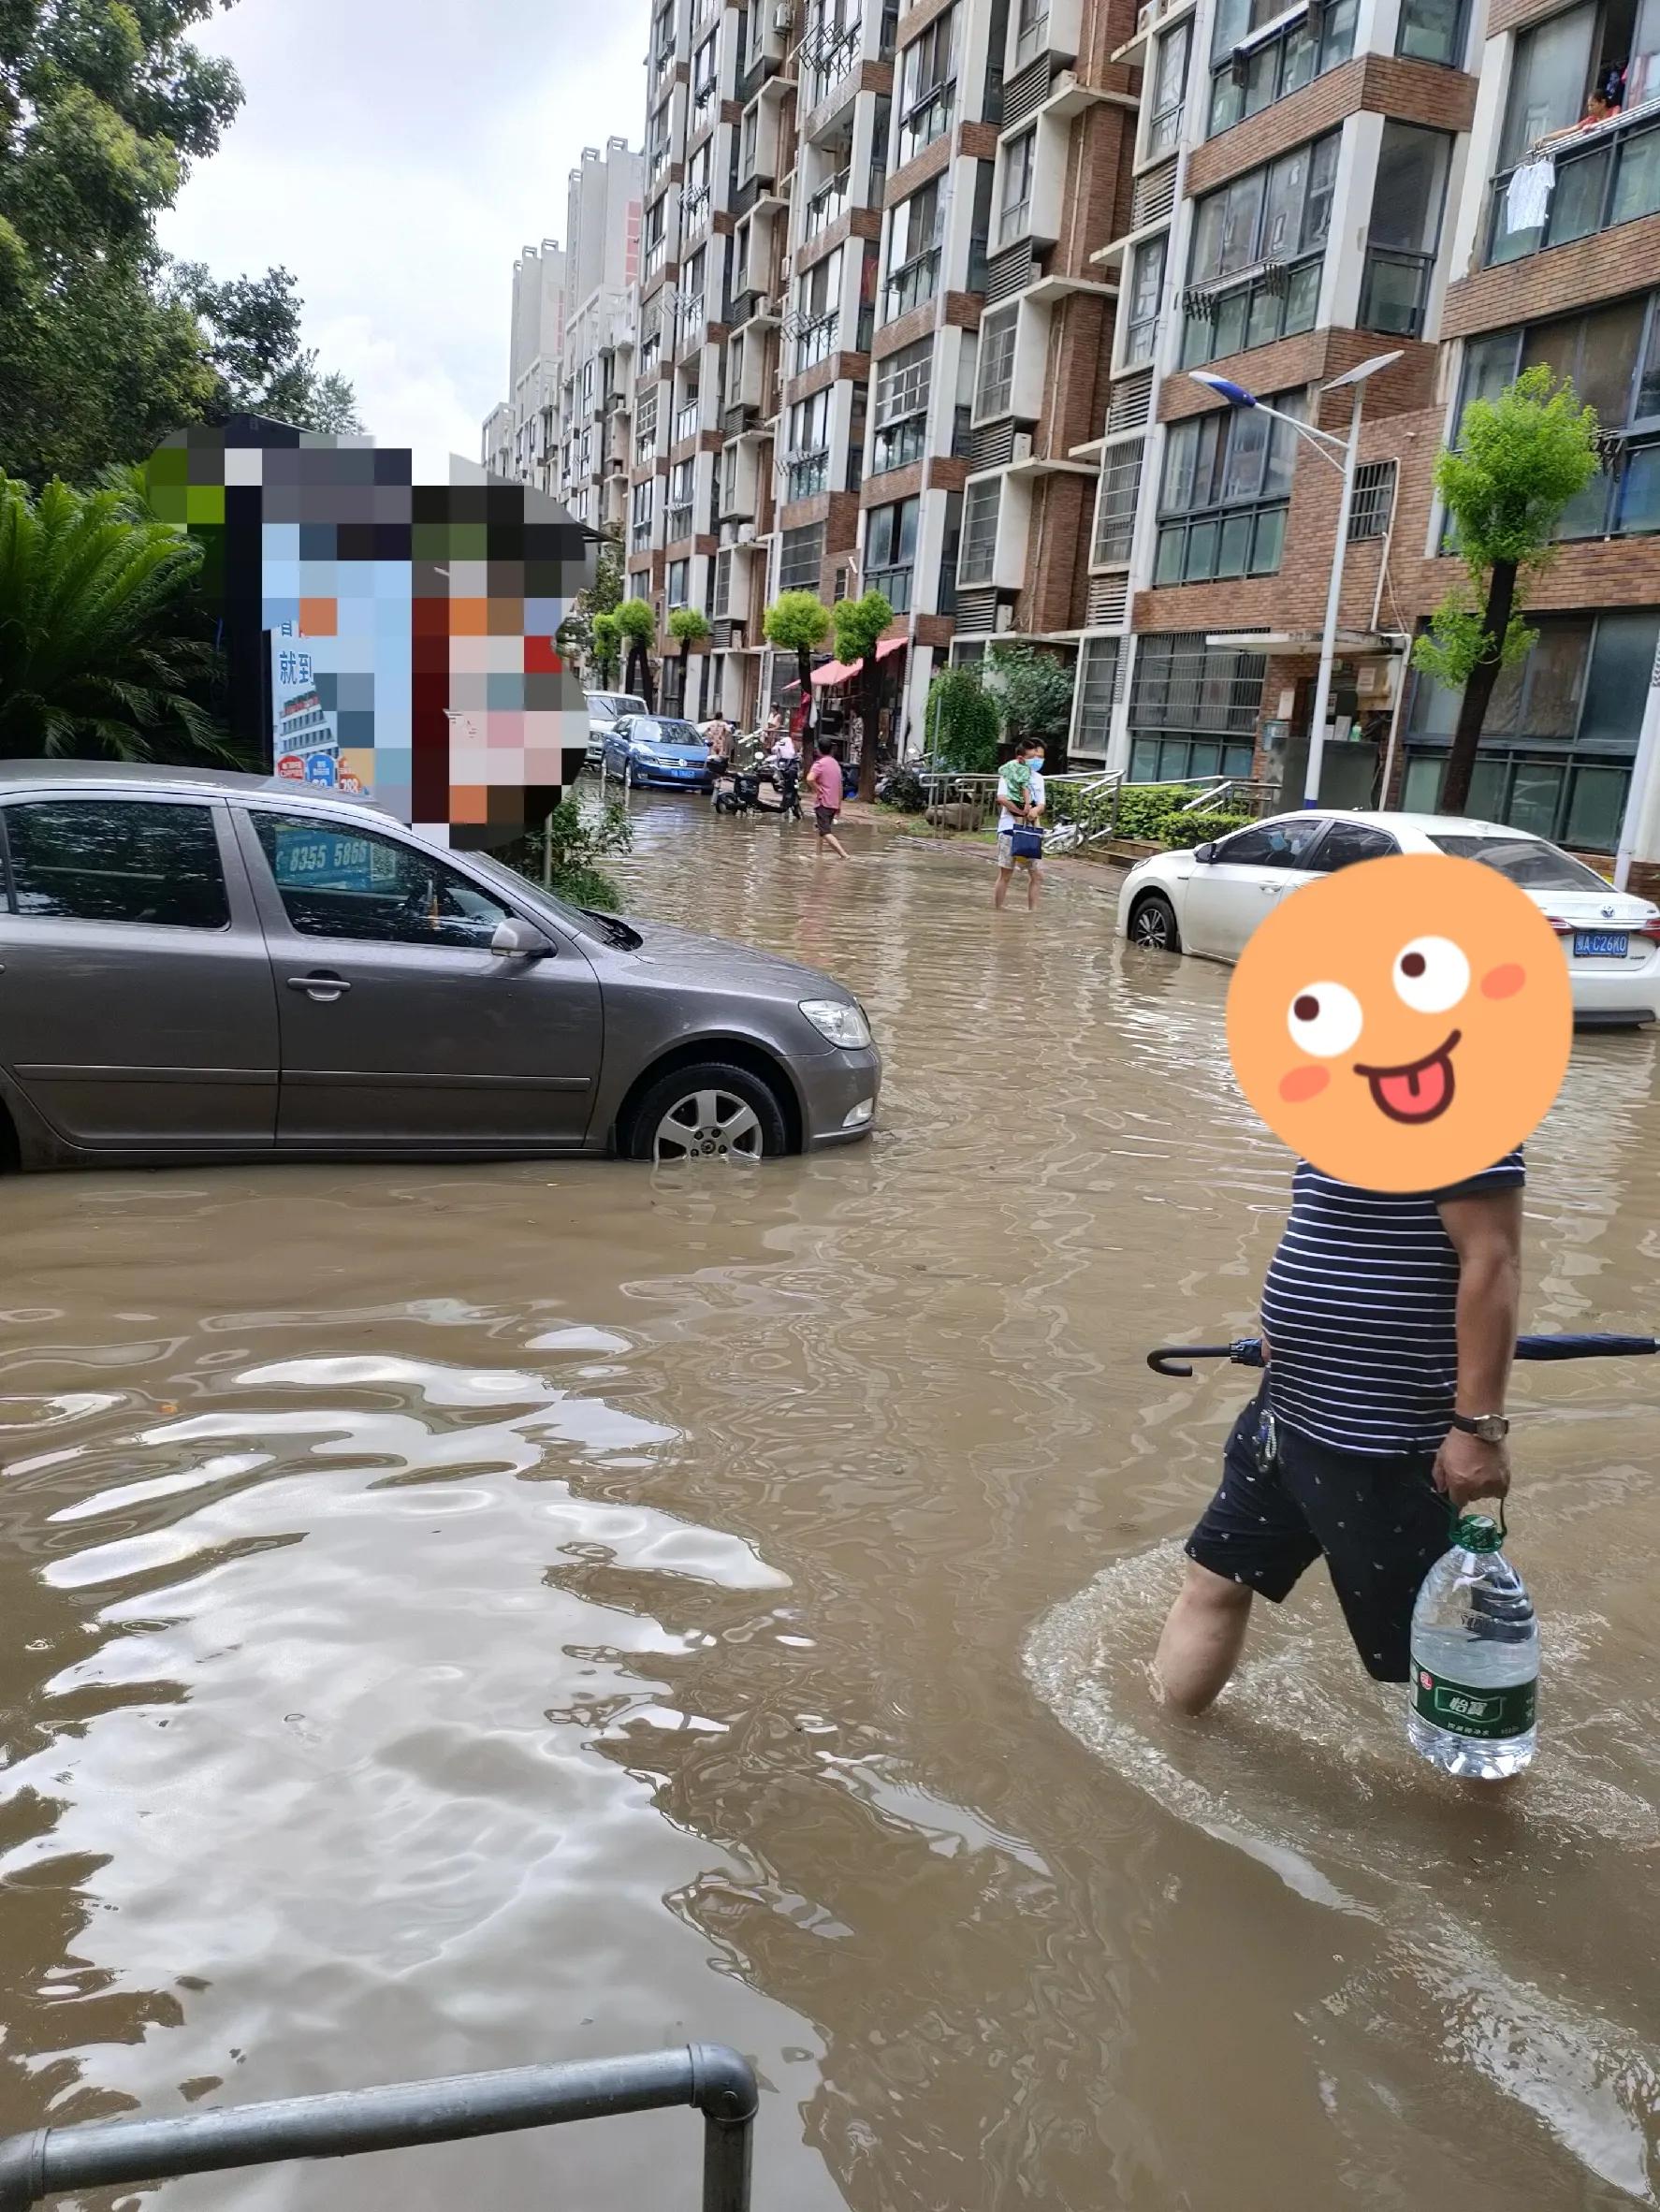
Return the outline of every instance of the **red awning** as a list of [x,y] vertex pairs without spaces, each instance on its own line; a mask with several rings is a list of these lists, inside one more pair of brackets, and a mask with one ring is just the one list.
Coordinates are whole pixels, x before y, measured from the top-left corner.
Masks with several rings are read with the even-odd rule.
[[[815,686],[823,686],[846,682],[861,672],[865,664],[863,660],[849,666],[834,661],[825,663],[811,672],[810,681]],[[881,640],[876,648],[876,660],[880,662],[895,652],[905,648],[907,640],[903,637]]]

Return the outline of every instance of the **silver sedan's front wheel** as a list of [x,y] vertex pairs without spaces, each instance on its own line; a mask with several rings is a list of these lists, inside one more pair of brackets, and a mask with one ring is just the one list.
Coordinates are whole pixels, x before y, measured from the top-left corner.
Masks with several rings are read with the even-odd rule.
[[1173,908],[1162,895],[1155,893],[1145,896],[1137,904],[1130,918],[1129,934],[1131,943],[1150,950],[1172,953],[1180,951],[1180,939]]
[[761,1123],[752,1106],[731,1092],[706,1087],[677,1099],[660,1116],[653,1138],[652,1157],[663,1165],[698,1157],[733,1157],[759,1160],[765,1149]]

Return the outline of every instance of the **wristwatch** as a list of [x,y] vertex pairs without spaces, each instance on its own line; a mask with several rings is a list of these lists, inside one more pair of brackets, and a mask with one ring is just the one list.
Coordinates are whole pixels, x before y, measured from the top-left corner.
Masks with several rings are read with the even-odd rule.
[[1455,1412],[1450,1416],[1452,1426],[1487,1443],[1496,1445],[1507,1439],[1511,1424],[1507,1418],[1500,1414],[1465,1415]]

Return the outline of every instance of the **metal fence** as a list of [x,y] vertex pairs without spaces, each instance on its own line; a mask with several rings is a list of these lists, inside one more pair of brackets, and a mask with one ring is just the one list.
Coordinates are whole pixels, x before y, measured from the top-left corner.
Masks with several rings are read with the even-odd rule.
[[23,2212],[42,2199],[82,2190],[128,2188],[187,2175],[303,2159],[331,2158],[517,2131],[588,2118],[686,2105],[704,2114],[701,2212],[749,2212],[757,2083],[748,2061],[726,2045],[697,2045],[617,2059],[521,2068],[279,2101],[158,2119],[131,2119],[35,2132],[0,2140],[0,2212]]

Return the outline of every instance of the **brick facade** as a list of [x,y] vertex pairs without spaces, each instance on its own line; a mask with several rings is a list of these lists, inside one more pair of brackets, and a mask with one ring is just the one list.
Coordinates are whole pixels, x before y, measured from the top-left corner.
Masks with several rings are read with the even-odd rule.
[[1356,57],[1309,82],[1259,115],[1236,124],[1194,150],[1188,159],[1187,192],[1195,197],[1340,124],[1349,115],[1365,110],[1452,132],[1468,131],[1475,111],[1476,80],[1466,74],[1425,63],[1373,53]]
[[[1660,214],[1653,214],[1534,255],[1524,259],[1480,269],[1448,285],[1442,334],[1449,339],[1545,318],[1655,285],[1660,280]],[[1486,237],[1483,231],[1478,242],[1478,256]]]

